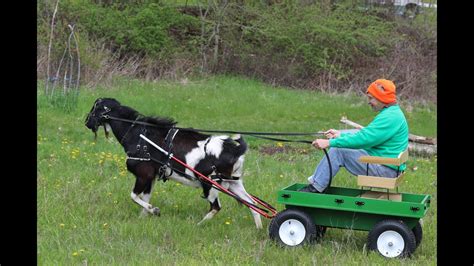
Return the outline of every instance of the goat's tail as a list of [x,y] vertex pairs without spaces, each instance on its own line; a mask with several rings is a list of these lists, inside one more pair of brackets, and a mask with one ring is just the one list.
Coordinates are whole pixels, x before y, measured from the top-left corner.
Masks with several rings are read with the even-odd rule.
[[238,157],[244,154],[247,150],[247,144],[243,138],[240,134],[239,134],[232,136],[232,139],[238,143],[237,149],[238,148],[236,157]]

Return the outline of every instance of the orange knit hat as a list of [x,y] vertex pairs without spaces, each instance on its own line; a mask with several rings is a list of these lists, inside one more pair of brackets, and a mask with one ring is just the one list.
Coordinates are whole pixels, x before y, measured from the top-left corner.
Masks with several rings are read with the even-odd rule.
[[392,81],[384,79],[377,79],[377,80],[371,83],[367,89],[367,93],[369,93],[382,103],[388,104],[392,103],[396,103],[396,97],[395,93],[396,91],[396,87],[394,83]]

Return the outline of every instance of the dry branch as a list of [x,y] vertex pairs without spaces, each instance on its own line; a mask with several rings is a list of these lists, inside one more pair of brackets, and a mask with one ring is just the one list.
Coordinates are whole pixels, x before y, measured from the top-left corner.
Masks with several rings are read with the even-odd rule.
[[56,3],[54,11],[52,16],[51,25],[51,29],[49,43],[48,47],[47,62],[47,76],[45,90],[45,95],[48,95],[49,84],[50,74],[50,63],[51,49],[53,36],[54,24],[59,2],[59,0],[57,0]]
[[[430,156],[432,155],[436,155],[437,151],[437,146],[435,138],[431,138],[409,134],[409,144],[408,149],[410,154],[426,155]],[[363,126],[354,122],[350,120],[343,116],[340,121],[342,123],[348,125],[357,129],[362,129]]]
[[[422,136],[415,135],[413,134],[409,134],[409,141],[425,144],[435,145],[436,143],[436,139],[434,138],[430,138]],[[357,129],[361,129],[364,127],[363,126],[352,121],[343,116],[340,121],[340,122],[348,125],[353,127]]]

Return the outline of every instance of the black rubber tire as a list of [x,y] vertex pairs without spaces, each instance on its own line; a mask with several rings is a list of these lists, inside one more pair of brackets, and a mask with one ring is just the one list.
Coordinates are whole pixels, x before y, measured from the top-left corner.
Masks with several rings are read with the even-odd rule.
[[[286,209],[275,216],[272,220],[269,226],[269,235],[271,239],[281,246],[294,247],[300,246],[313,243],[317,238],[317,229],[315,224],[310,216],[304,212],[300,210],[292,209]],[[304,238],[301,243],[294,246],[288,245],[284,243],[280,237],[279,231],[282,224],[286,221],[292,219],[299,221],[303,225],[305,230],[305,234]]]
[[416,244],[416,249],[419,246],[422,240],[423,236],[423,232],[422,227],[419,221],[418,221],[416,225],[412,230],[413,234],[414,233]]
[[403,239],[404,243],[404,249],[398,255],[393,258],[408,257],[415,251],[416,247],[416,243],[415,236],[413,232],[403,221],[397,220],[387,219],[379,222],[371,229],[368,235],[368,249],[376,251],[382,256],[387,257],[386,255],[381,253],[377,246],[377,240],[381,234],[387,231],[394,231],[401,235]]

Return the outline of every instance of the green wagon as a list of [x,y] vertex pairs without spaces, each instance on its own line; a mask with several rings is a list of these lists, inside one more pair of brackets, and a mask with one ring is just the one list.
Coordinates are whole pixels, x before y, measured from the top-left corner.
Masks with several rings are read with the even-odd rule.
[[269,226],[269,234],[271,239],[284,246],[298,246],[310,243],[323,237],[327,228],[337,228],[368,231],[368,248],[379,252],[382,256],[391,258],[411,256],[422,240],[422,228],[419,220],[424,217],[430,205],[430,195],[423,195],[404,193],[399,193],[399,200],[379,199],[364,196],[372,192],[364,189],[359,189],[336,187],[330,187],[325,194],[301,192],[297,191],[307,185],[296,183],[278,191],[278,202],[285,205],[286,209],[274,217]]

